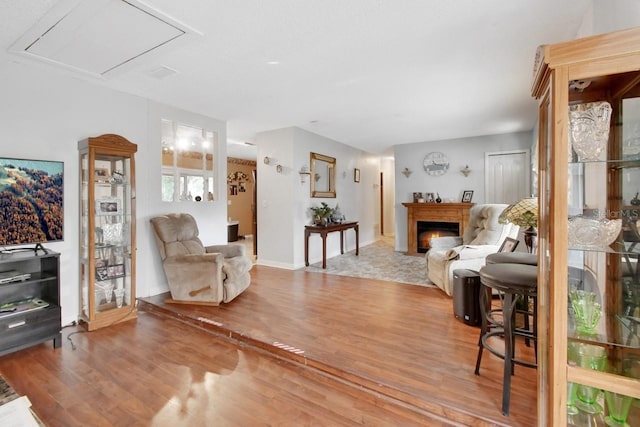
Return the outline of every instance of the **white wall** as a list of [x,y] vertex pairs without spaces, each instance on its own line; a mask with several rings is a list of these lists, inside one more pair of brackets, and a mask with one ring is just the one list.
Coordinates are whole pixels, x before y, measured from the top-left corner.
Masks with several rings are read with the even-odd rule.
[[5,101],[0,103],[0,117],[3,132],[0,156],[39,159],[50,159],[64,162],[64,242],[46,244],[47,248],[61,253],[61,300],[63,325],[77,319],[79,311],[79,186],[77,142],[88,137],[109,133],[118,134],[139,145],[136,161],[137,209],[137,296],[147,296],[167,290],[148,222],[149,218],[156,214],[177,211],[191,212],[198,219],[205,243],[226,242],[226,197],[225,193],[226,161],[226,148],[224,143],[220,144],[218,166],[218,178],[223,185],[218,202],[208,204],[160,202],[160,115],[171,114],[170,118],[208,127],[220,133],[220,141],[226,141],[225,123],[156,104],[142,98],[117,92],[54,72],[49,69],[7,61],[0,69],[0,91]]
[[[395,177],[395,248],[399,251],[407,251],[407,212],[402,202],[412,202],[412,192],[427,192],[438,193],[444,202],[461,202],[463,190],[474,190],[472,203],[483,203],[485,194],[484,181],[485,153],[523,149],[529,150],[533,143],[533,132],[522,132],[517,133],[474,137],[440,141],[398,145],[394,146],[396,172]],[[450,169],[445,175],[433,177],[424,172],[423,163],[424,157],[429,153],[435,151],[443,152],[448,158],[450,163]],[[460,171],[467,164],[472,171],[467,178]],[[414,172],[407,178],[401,172],[406,167]]]
[[576,38],[585,37],[640,26],[640,1],[636,0],[593,0],[590,7],[585,14],[582,24],[577,34]]
[[[376,189],[374,185],[378,178],[379,162],[377,157],[325,137],[297,128],[288,128],[259,133],[256,138],[258,150],[258,209],[258,264],[294,269],[304,267],[304,226],[311,223],[310,207],[324,201],[332,207],[337,203],[348,220],[359,220],[360,246],[373,242],[376,222]],[[318,153],[336,158],[336,198],[310,198],[310,178],[302,185],[298,172],[303,165],[310,166],[310,152]],[[321,240],[315,233],[309,240],[309,261],[314,264],[322,259]],[[339,233],[331,233],[327,239],[327,258],[340,254]],[[272,157],[283,166],[283,173],[277,174],[275,165],[265,165],[263,161],[264,156]],[[355,247],[354,233],[350,230],[345,233],[347,251]],[[353,181],[354,168],[362,170],[359,184]]]
[[383,174],[383,183],[384,189],[383,194],[384,198],[383,203],[384,236],[393,236],[395,232],[395,210],[394,206],[395,196],[395,162],[392,156],[383,156],[380,161],[381,167],[381,171]]

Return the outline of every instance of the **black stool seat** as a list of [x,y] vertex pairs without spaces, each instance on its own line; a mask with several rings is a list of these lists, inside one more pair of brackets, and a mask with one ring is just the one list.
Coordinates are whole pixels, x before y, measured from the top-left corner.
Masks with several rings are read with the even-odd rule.
[[[479,272],[481,283],[487,288],[487,292],[481,292],[481,299],[480,304],[482,315],[482,327],[480,335],[478,355],[476,365],[475,374],[478,375],[484,348],[504,360],[503,394],[502,411],[505,416],[509,414],[511,376],[514,371],[514,364],[530,367],[537,367],[536,363],[520,360],[515,357],[515,338],[519,336],[535,342],[537,335],[537,307],[534,303],[533,320],[533,328],[529,329],[527,320],[524,328],[517,328],[515,322],[516,304],[520,296],[536,298],[537,294],[537,266],[524,264],[502,263],[485,265]],[[491,320],[495,311],[491,307],[490,296],[492,290],[497,290],[503,295],[502,308],[503,323],[501,327]],[[488,339],[495,336],[504,337],[504,353],[489,346]]]
[[536,294],[537,290],[537,266],[523,264],[501,263],[499,264],[492,264],[484,266],[480,271],[481,282],[486,286],[505,292],[515,293],[521,295]]
[[506,263],[513,264],[521,264],[532,265],[537,266],[538,262],[538,258],[537,254],[533,254],[522,252],[499,252],[491,254],[486,257],[486,264]]

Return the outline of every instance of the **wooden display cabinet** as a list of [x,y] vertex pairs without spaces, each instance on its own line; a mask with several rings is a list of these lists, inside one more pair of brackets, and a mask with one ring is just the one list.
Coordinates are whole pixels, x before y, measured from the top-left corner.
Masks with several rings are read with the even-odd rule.
[[135,154],[138,146],[117,135],[107,134],[97,137],[89,138],[78,143],[80,158],[80,281],[81,287],[80,304],[80,319],[89,331],[104,327],[137,317],[135,298],[136,245],[135,240],[136,229],[135,212]]
[[[632,229],[637,223],[640,206],[631,203],[640,186],[640,27],[542,47],[537,51],[532,94],[539,100],[538,181],[539,212],[538,345],[538,426],[582,425],[603,425],[606,418],[612,415],[604,391],[611,397],[611,391],[630,398],[640,398],[640,345],[638,333],[640,286],[638,282],[638,247],[633,243],[637,238]],[[571,118],[569,112],[603,100],[611,104],[609,135],[602,153],[594,157],[579,154],[575,148],[580,132],[576,118]],[[591,237],[585,222],[580,223],[580,236],[569,234],[569,218],[622,220],[623,228],[611,246],[575,244]],[[585,333],[576,327],[578,315],[569,299],[573,288],[594,293],[603,313],[592,332]],[[605,354],[602,365],[580,363],[588,352]],[[630,405],[629,424],[640,425],[640,407],[636,401]],[[597,398],[594,406],[583,405],[588,399],[586,385]],[[580,400],[575,393],[576,387],[580,387]]]

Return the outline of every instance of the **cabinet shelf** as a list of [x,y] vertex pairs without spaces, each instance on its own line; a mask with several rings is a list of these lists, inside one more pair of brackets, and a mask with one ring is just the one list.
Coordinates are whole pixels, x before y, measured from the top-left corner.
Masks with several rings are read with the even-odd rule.
[[57,280],[57,275],[53,273],[45,272],[34,272],[30,274],[30,278],[23,280],[16,281],[0,284],[0,288],[8,286],[23,286],[35,283],[39,283],[45,281],[53,280]]
[[616,160],[603,160],[581,161],[569,162],[569,166],[578,165],[589,165],[602,164],[606,165],[610,169],[625,169],[640,168],[640,160],[638,159],[630,160],[632,159],[618,159]]
[[16,271],[22,273],[27,273],[31,276],[23,281],[8,282],[0,285],[0,306],[35,299],[42,300],[48,305],[44,307],[35,303],[32,308],[37,306],[37,309],[29,309],[29,304],[23,303],[20,307],[16,307],[16,311],[0,313],[0,355],[16,351],[47,341],[52,340],[54,349],[61,346],[61,313],[59,291],[60,284],[59,271],[59,254],[51,251],[44,255],[35,255],[27,253],[17,253],[0,256],[0,271]]
[[616,314],[614,315],[603,316],[602,323],[613,326],[612,334],[620,338],[613,337],[605,332],[600,332],[593,334],[586,334],[576,331],[574,323],[571,318],[569,321],[568,340],[572,341],[600,345],[632,349],[640,349],[640,337],[637,335],[640,318]]

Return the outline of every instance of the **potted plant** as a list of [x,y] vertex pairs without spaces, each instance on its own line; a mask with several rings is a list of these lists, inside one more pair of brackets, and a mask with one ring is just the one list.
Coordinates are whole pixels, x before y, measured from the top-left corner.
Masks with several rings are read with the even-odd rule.
[[321,202],[321,206],[312,206],[310,209],[313,215],[313,220],[316,225],[327,225],[333,212],[332,208],[328,206],[326,202]]

